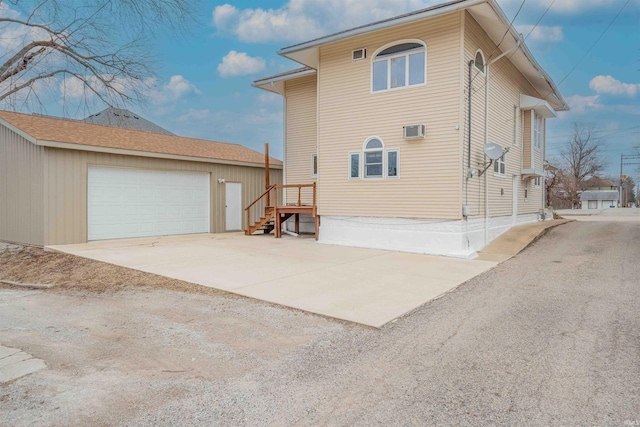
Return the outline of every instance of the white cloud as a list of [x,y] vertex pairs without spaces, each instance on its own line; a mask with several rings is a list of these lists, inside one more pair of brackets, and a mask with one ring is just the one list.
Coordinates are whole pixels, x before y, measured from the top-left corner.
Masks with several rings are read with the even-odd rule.
[[[250,8],[240,9],[229,4],[218,6],[213,10],[212,20],[218,32],[236,35],[241,41],[257,43],[278,42],[297,42],[311,39],[338,31],[428,7],[443,2],[440,0],[289,0],[281,7],[276,9]],[[550,11],[557,14],[577,14],[605,8],[611,8],[612,0],[556,0]],[[532,36],[551,41],[562,41],[562,30],[558,27],[547,27],[552,32],[549,34],[537,29]],[[500,5],[513,14],[520,5],[522,0],[499,0]],[[542,0],[530,3],[532,8],[544,10],[550,5],[552,0]],[[640,6],[640,0],[631,0],[631,6]]]
[[155,81],[149,81],[147,85],[151,88],[145,92],[154,104],[160,105],[176,101],[190,94],[200,95],[202,92],[194,85],[181,75],[175,75],[170,78],[169,82],[158,88]]
[[624,83],[616,79],[609,75],[605,76],[600,75],[592,79],[589,85],[592,90],[599,94],[620,95],[624,95],[632,97],[639,93],[640,93],[640,84],[636,84]]
[[604,105],[599,102],[600,95],[588,96],[575,95],[566,99],[570,107],[572,112],[578,114],[583,114],[590,110],[596,110],[603,109]]
[[209,119],[211,116],[211,111],[208,109],[199,109],[201,110],[193,109],[189,109],[187,112],[181,115],[175,120],[176,122],[185,123],[196,121],[201,121]]
[[174,99],[178,99],[187,94],[193,93],[196,94],[202,94],[199,90],[186,79],[180,75],[174,75],[164,87],[169,93],[171,93]]
[[535,27],[532,25],[521,25],[517,27],[518,32],[522,33],[525,37],[529,36],[529,40],[541,42],[559,42],[564,40],[563,29],[559,26],[541,26],[539,25]]
[[0,18],[20,19],[21,15],[18,11],[11,9],[8,5],[4,3],[0,3]]
[[234,34],[245,42],[265,42],[280,41],[293,42],[309,39],[336,31],[394,16],[407,12],[421,9],[440,2],[440,0],[398,0],[391,2],[387,0],[290,0],[280,9],[246,9],[240,10],[228,4],[216,7],[213,12],[213,21],[219,31]]
[[222,63],[218,65],[217,69],[219,73],[223,78],[237,76],[256,74],[264,70],[266,64],[263,58],[255,57],[250,57],[245,53],[232,50],[222,59]]
[[228,4],[224,4],[216,7],[213,12],[213,22],[216,27],[220,30],[225,30],[227,25],[233,21],[236,17],[240,11],[236,7]]
[[[77,99],[81,98],[89,100],[97,96],[91,88],[107,97],[117,97],[117,92],[131,94],[134,92],[144,92],[151,80],[141,81],[131,78],[121,78],[108,74],[104,74],[99,78],[93,75],[89,76],[84,76],[82,79],[75,76],[70,76],[65,78],[60,81],[59,85],[60,95],[66,98]],[[106,89],[105,82],[109,84],[112,89]]]

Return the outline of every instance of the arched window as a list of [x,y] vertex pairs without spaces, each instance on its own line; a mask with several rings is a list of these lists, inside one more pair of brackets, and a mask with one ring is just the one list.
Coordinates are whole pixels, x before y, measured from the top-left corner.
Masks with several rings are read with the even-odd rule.
[[374,137],[365,142],[364,148],[364,178],[382,178],[383,176],[384,147],[383,142],[379,139]]
[[474,61],[475,68],[480,72],[484,74],[485,72],[485,59],[483,54],[481,50],[477,50]]
[[390,46],[384,46],[378,53],[373,56],[372,63],[372,91],[375,92],[412,86],[421,85],[426,83],[426,46],[420,40],[411,40],[397,43]]

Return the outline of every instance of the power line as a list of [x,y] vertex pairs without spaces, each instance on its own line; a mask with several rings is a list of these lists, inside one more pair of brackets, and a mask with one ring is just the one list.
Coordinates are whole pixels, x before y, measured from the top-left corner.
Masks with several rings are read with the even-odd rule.
[[[493,50],[489,56],[487,56],[487,61],[492,58],[494,53],[498,50],[500,46],[511,29],[516,19],[522,10],[526,0],[523,0],[517,12],[511,21],[509,26],[503,35],[500,41]],[[469,87],[470,89],[472,84],[476,78],[480,73],[478,72],[471,80],[469,83]],[[554,0],[551,4],[555,3],[556,0]],[[546,14],[546,10],[543,16]],[[484,64],[485,68],[487,64]],[[547,7],[547,12],[549,9]],[[541,21],[539,19],[538,23]],[[475,62],[475,57],[474,60]]]
[[[622,7],[609,23],[605,29],[601,33],[585,53],[569,72],[561,79],[557,86],[561,85],[577,68],[580,64],[588,55],[602,38],[606,34],[613,24],[618,18],[631,0],[627,0]],[[500,73],[507,63],[505,62],[500,69],[490,76],[486,83],[477,90],[480,90],[486,86],[496,75]],[[555,91],[553,89],[547,93],[544,98],[545,98]],[[516,52],[514,51],[507,59]],[[532,30],[529,34],[534,30]]]
[[[633,127],[622,129],[606,131],[603,134],[598,131],[595,132],[599,132],[593,136],[599,138],[612,135],[626,132],[637,129],[640,129],[640,126],[636,126],[634,127]],[[571,137],[575,135],[575,133],[570,133],[572,134],[568,134],[554,135],[554,136],[550,138],[546,138],[546,140],[553,139],[558,139]]]

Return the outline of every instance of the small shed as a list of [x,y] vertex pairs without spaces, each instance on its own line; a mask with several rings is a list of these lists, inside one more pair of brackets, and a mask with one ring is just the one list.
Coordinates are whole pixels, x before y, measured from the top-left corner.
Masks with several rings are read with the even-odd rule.
[[[81,243],[98,240],[180,234],[238,231],[245,229],[244,209],[265,190],[264,155],[241,145],[217,142],[87,123],[80,121],[0,111],[0,240],[39,246]],[[271,158],[269,175],[271,184],[282,184],[282,162]]]
[[616,208],[619,199],[619,195],[617,191],[605,190],[596,190],[592,191],[583,191],[581,194],[582,210],[599,209]]

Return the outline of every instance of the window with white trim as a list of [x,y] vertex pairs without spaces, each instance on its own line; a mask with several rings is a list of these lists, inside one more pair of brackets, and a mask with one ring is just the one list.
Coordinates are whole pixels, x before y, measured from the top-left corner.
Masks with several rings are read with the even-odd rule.
[[318,164],[317,161],[317,154],[313,154],[312,157],[312,172],[311,176],[313,177],[317,177]]
[[542,182],[542,177],[538,177],[540,176],[536,177],[535,176],[534,183],[534,187],[537,188],[541,188]]
[[542,116],[540,116],[534,112],[534,147],[538,150],[542,150],[542,145],[544,130],[544,120]]
[[504,154],[501,158],[497,159],[494,163],[494,175],[504,177],[506,174],[506,167],[505,156]]
[[486,69],[485,64],[485,59],[483,53],[480,49],[478,49],[475,56],[474,61],[474,65],[477,70],[481,73],[484,74]]
[[376,137],[371,137],[364,142],[361,152],[349,152],[349,179],[358,179],[363,178],[368,179],[399,178],[399,165],[400,149],[391,149],[385,150],[384,144],[380,138]]
[[513,117],[514,121],[513,126],[513,145],[518,145],[518,133],[519,129],[520,111],[518,106],[514,106],[514,112]]
[[387,168],[386,166],[387,174],[387,178],[397,178],[399,175],[399,150],[388,150],[386,152]]
[[377,138],[372,138],[365,142],[363,153],[364,163],[364,178],[383,178],[384,166],[384,146],[381,140]]
[[349,179],[360,179],[360,152],[353,152],[349,154]]
[[372,62],[372,92],[376,92],[402,88],[413,86],[422,85],[426,83],[426,47],[422,42],[416,41],[408,41],[399,43],[385,48],[374,56]]

